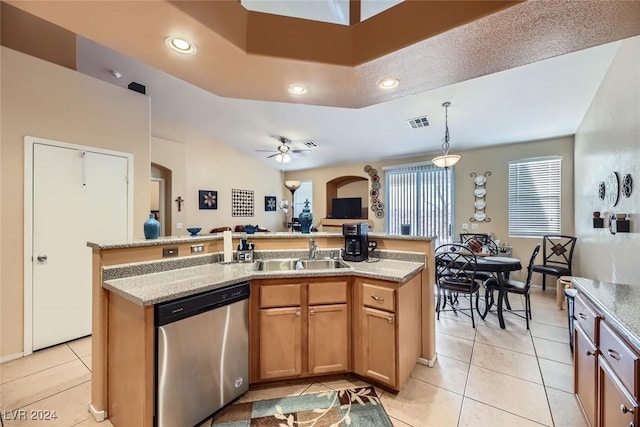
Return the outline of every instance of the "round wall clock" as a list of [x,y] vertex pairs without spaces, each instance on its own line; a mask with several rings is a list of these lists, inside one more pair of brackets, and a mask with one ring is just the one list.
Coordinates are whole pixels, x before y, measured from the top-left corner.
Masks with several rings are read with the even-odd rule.
[[605,188],[605,201],[609,207],[614,207],[617,205],[619,196],[619,181],[618,176],[616,172],[612,172],[606,177]]

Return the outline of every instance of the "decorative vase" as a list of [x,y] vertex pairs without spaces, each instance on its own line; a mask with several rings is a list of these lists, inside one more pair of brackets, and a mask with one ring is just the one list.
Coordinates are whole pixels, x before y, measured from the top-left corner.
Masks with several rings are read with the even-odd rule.
[[304,203],[304,207],[302,211],[299,215],[299,220],[302,233],[310,233],[310,229],[313,222],[313,215],[309,208],[309,201],[307,198]]
[[144,231],[145,239],[156,239],[159,237],[160,227],[160,222],[155,219],[155,215],[153,213],[149,215],[149,217],[144,223]]

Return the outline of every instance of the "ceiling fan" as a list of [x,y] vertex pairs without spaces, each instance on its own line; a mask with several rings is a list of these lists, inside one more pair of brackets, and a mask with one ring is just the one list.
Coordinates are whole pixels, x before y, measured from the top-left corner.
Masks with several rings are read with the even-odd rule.
[[266,158],[275,158],[276,161],[285,163],[291,160],[290,154],[297,154],[312,151],[308,149],[293,149],[291,146],[291,140],[283,136],[272,136],[280,142],[280,145],[274,150],[267,150],[259,149],[255,151],[260,152],[268,152],[275,153]]

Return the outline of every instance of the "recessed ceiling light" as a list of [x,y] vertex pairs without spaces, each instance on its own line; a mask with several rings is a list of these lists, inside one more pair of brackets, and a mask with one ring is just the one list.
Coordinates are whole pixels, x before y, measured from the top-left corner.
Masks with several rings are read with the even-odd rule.
[[303,95],[309,92],[306,86],[297,84],[294,84],[289,86],[288,91],[290,94],[295,95]]
[[382,89],[391,89],[397,87],[399,84],[399,80],[395,78],[385,78],[378,83],[378,86]]
[[173,50],[179,53],[184,54],[192,54],[196,52],[196,49],[194,45],[188,41],[184,39],[175,37],[169,37],[165,39],[166,45]]

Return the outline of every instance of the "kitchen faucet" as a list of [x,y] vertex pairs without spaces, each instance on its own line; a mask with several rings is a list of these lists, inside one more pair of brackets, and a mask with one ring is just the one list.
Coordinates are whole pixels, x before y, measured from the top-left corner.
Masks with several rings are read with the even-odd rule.
[[309,241],[309,259],[312,260],[316,259],[316,253],[318,248],[313,238],[310,238]]

